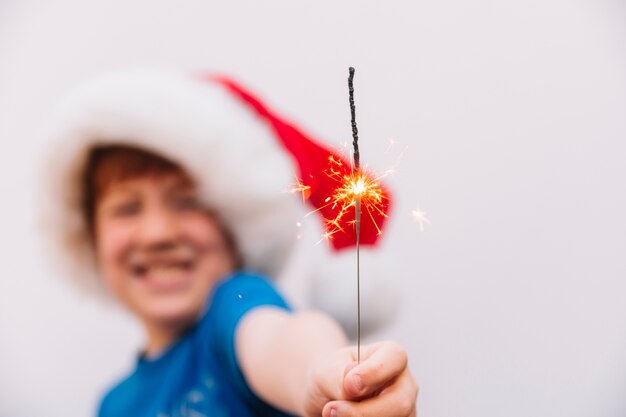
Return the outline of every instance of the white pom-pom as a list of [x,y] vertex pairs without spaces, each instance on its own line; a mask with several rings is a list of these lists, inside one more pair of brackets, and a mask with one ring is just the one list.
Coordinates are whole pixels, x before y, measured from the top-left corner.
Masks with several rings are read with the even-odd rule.
[[[339,253],[333,253],[329,249],[327,258],[313,267],[313,275],[311,290],[311,297],[312,303],[315,307],[327,312],[338,320],[352,339],[357,335],[357,296],[356,255],[355,250],[345,250]],[[360,251],[360,293],[361,315],[361,336],[365,335],[374,331],[390,321],[396,311],[398,298],[394,290],[395,286],[392,282],[394,278],[391,266],[378,250],[362,247]]]

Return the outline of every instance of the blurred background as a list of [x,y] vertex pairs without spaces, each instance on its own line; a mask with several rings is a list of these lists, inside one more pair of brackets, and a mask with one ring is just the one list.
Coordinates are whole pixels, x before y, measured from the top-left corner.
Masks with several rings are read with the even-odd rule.
[[[0,416],[93,416],[102,391],[131,367],[143,339],[138,325],[125,312],[96,303],[72,290],[44,261],[37,221],[44,140],[40,129],[53,105],[66,90],[92,75],[137,64],[216,70],[234,75],[307,130],[335,145],[350,139],[346,81],[348,65],[357,67],[356,95],[362,159],[381,172],[403,155],[390,182],[397,200],[384,251],[401,272],[390,279],[403,297],[395,319],[371,338],[393,338],[403,343],[409,351],[411,368],[421,386],[419,413],[423,417],[587,417],[623,417],[626,413],[626,117],[626,3],[618,0],[432,1],[200,1],[135,0],[83,1],[0,0],[0,241],[3,271],[0,281]],[[420,207],[432,223],[422,231],[410,212]]]

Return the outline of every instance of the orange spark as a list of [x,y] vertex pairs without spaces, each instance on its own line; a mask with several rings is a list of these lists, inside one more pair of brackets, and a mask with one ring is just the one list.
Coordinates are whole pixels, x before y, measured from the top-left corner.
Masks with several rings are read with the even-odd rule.
[[302,195],[303,203],[310,195],[311,191],[311,187],[306,185],[298,178],[296,178],[296,184],[291,188],[290,192],[293,193],[301,193]]

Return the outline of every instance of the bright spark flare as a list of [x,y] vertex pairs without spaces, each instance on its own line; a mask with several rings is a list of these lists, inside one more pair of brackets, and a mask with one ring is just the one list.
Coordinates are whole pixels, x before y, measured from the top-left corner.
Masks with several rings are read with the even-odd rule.
[[303,202],[309,197],[311,191],[311,187],[306,185],[298,178],[296,178],[296,184],[291,188],[290,192],[293,193],[301,193]]
[[331,155],[329,158],[329,169],[324,173],[336,181],[338,185],[332,194],[325,199],[326,205],[317,210],[330,206],[334,209],[339,208],[337,215],[331,219],[324,219],[326,226],[326,231],[323,236],[322,240],[327,240],[332,239],[332,235],[340,231],[344,231],[345,224],[355,224],[356,220],[352,220],[346,223],[344,218],[356,204],[357,198],[360,198],[363,213],[367,213],[372,220],[378,234],[383,234],[375,220],[373,214],[378,213],[384,217],[388,217],[384,210],[385,203],[387,199],[379,182],[385,175],[378,177],[374,177],[370,175],[364,170],[345,174],[343,170],[338,170],[343,166],[343,162]]
[[298,232],[296,236],[298,240],[301,239],[301,235],[300,231],[301,229],[302,223],[298,221],[297,223],[296,221],[296,225]]
[[335,231],[327,231],[323,233],[321,238],[317,241],[315,245],[318,245],[323,242],[327,242],[328,243],[332,238],[333,240],[333,235],[337,232]]
[[432,223],[425,217],[426,213],[419,208],[419,205],[416,209],[411,212],[412,217],[418,222],[420,230],[422,233],[424,230],[424,225],[426,224],[430,225]]

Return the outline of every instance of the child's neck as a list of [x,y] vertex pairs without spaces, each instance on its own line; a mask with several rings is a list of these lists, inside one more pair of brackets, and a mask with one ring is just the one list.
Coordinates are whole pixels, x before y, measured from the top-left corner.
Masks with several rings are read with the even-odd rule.
[[185,328],[159,325],[154,325],[146,324],[145,326],[147,338],[147,342],[144,351],[143,356],[149,359],[158,357],[170,346],[177,341],[184,332]]

